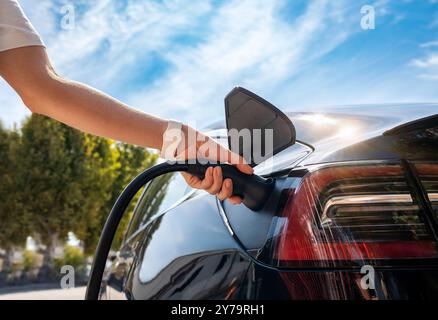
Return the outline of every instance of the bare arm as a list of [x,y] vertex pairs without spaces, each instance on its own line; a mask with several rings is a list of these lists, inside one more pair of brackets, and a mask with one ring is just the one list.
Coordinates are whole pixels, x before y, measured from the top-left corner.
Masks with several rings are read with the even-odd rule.
[[66,79],[56,74],[51,65],[44,47],[32,46],[0,52],[0,74],[16,91],[20,96],[25,104],[32,112],[44,115],[55,119],[82,131],[140,146],[161,149],[162,135],[167,125],[167,121],[157,117],[138,111],[99,91],[83,84]]
[[[0,74],[15,90],[20,96],[27,107],[33,112],[50,117],[85,132],[145,147],[161,149],[162,145],[163,134],[167,127],[167,121],[163,119],[138,111],[95,89],[80,83],[63,78],[56,73],[51,65],[44,47],[36,46],[29,46],[0,52]],[[221,200],[228,199],[233,203],[241,203],[241,198],[232,195],[232,181],[228,179],[223,180],[220,167],[213,169],[209,168],[204,179],[200,179],[183,172],[183,176],[191,187],[205,190],[210,193],[218,196]],[[215,160],[227,161],[236,165],[239,170],[248,174],[252,173],[252,168],[243,162],[241,157],[237,162],[233,160],[231,151],[226,150],[226,159],[218,159],[219,152],[215,155],[211,155],[210,160]],[[187,140],[189,127],[183,125],[183,131]],[[212,140],[218,151],[224,148]],[[187,149],[185,158],[189,157]],[[195,148],[198,149],[198,145],[195,141]],[[197,131],[197,135],[203,134]]]

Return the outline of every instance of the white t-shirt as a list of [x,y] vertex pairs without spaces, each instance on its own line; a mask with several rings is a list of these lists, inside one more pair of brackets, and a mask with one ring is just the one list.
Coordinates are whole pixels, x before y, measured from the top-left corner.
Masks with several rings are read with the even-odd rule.
[[16,0],[0,0],[0,52],[14,48],[37,45],[38,46],[44,46],[44,45],[41,39]]

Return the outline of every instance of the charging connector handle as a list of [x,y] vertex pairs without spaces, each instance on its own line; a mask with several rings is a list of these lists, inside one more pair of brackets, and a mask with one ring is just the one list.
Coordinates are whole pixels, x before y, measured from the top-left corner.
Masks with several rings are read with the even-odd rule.
[[273,179],[266,179],[254,174],[249,175],[242,172],[234,166],[226,164],[203,164],[198,163],[194,164],[187,164],[187,172],[200,178],[204,178],[206,170],[210,167],[220,166],[222,170],[223,179],[230,178],[233,182],[233,195],[241,197],[245,206],[252,210],[257,211],[262,209],[267,200],[270,195],[274,185]]

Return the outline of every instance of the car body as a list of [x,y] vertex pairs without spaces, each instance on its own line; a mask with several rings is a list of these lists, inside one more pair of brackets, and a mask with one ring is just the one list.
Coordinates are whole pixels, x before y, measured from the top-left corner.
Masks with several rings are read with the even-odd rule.
[[[102,284],[100,299],[381,299],[438,299],[438,104],[390,104],[324,108],[319,112],[287,112],[296,129],[296,143],[274,156],[268,166],[262,163],[255,168],[256,173],[277,179],[275,189],[262,211],[254,212],[242,205],[234,206],[202,191],[190,190],[178,174],[173,173],[157,178],[146,187],[137,204],[124,240]],[[225,124],[218,122],[209,128],[211,135],[220,140],[226,139]]]

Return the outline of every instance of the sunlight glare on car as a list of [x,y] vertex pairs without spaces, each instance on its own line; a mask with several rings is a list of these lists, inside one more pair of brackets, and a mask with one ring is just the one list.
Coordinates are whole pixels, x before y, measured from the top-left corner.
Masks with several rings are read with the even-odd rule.
[[337,137],[341,137],[346,140],[353,140],[358,136],[359,128],[358,126],[347,124],[349,125],[346,125],[342,126],[336,135]]
[[338,123],[338,119],[319,113],[316,113],[312,114],[307,114],[297,117],[298,119],[310,122],[316,125],[334,125]]

